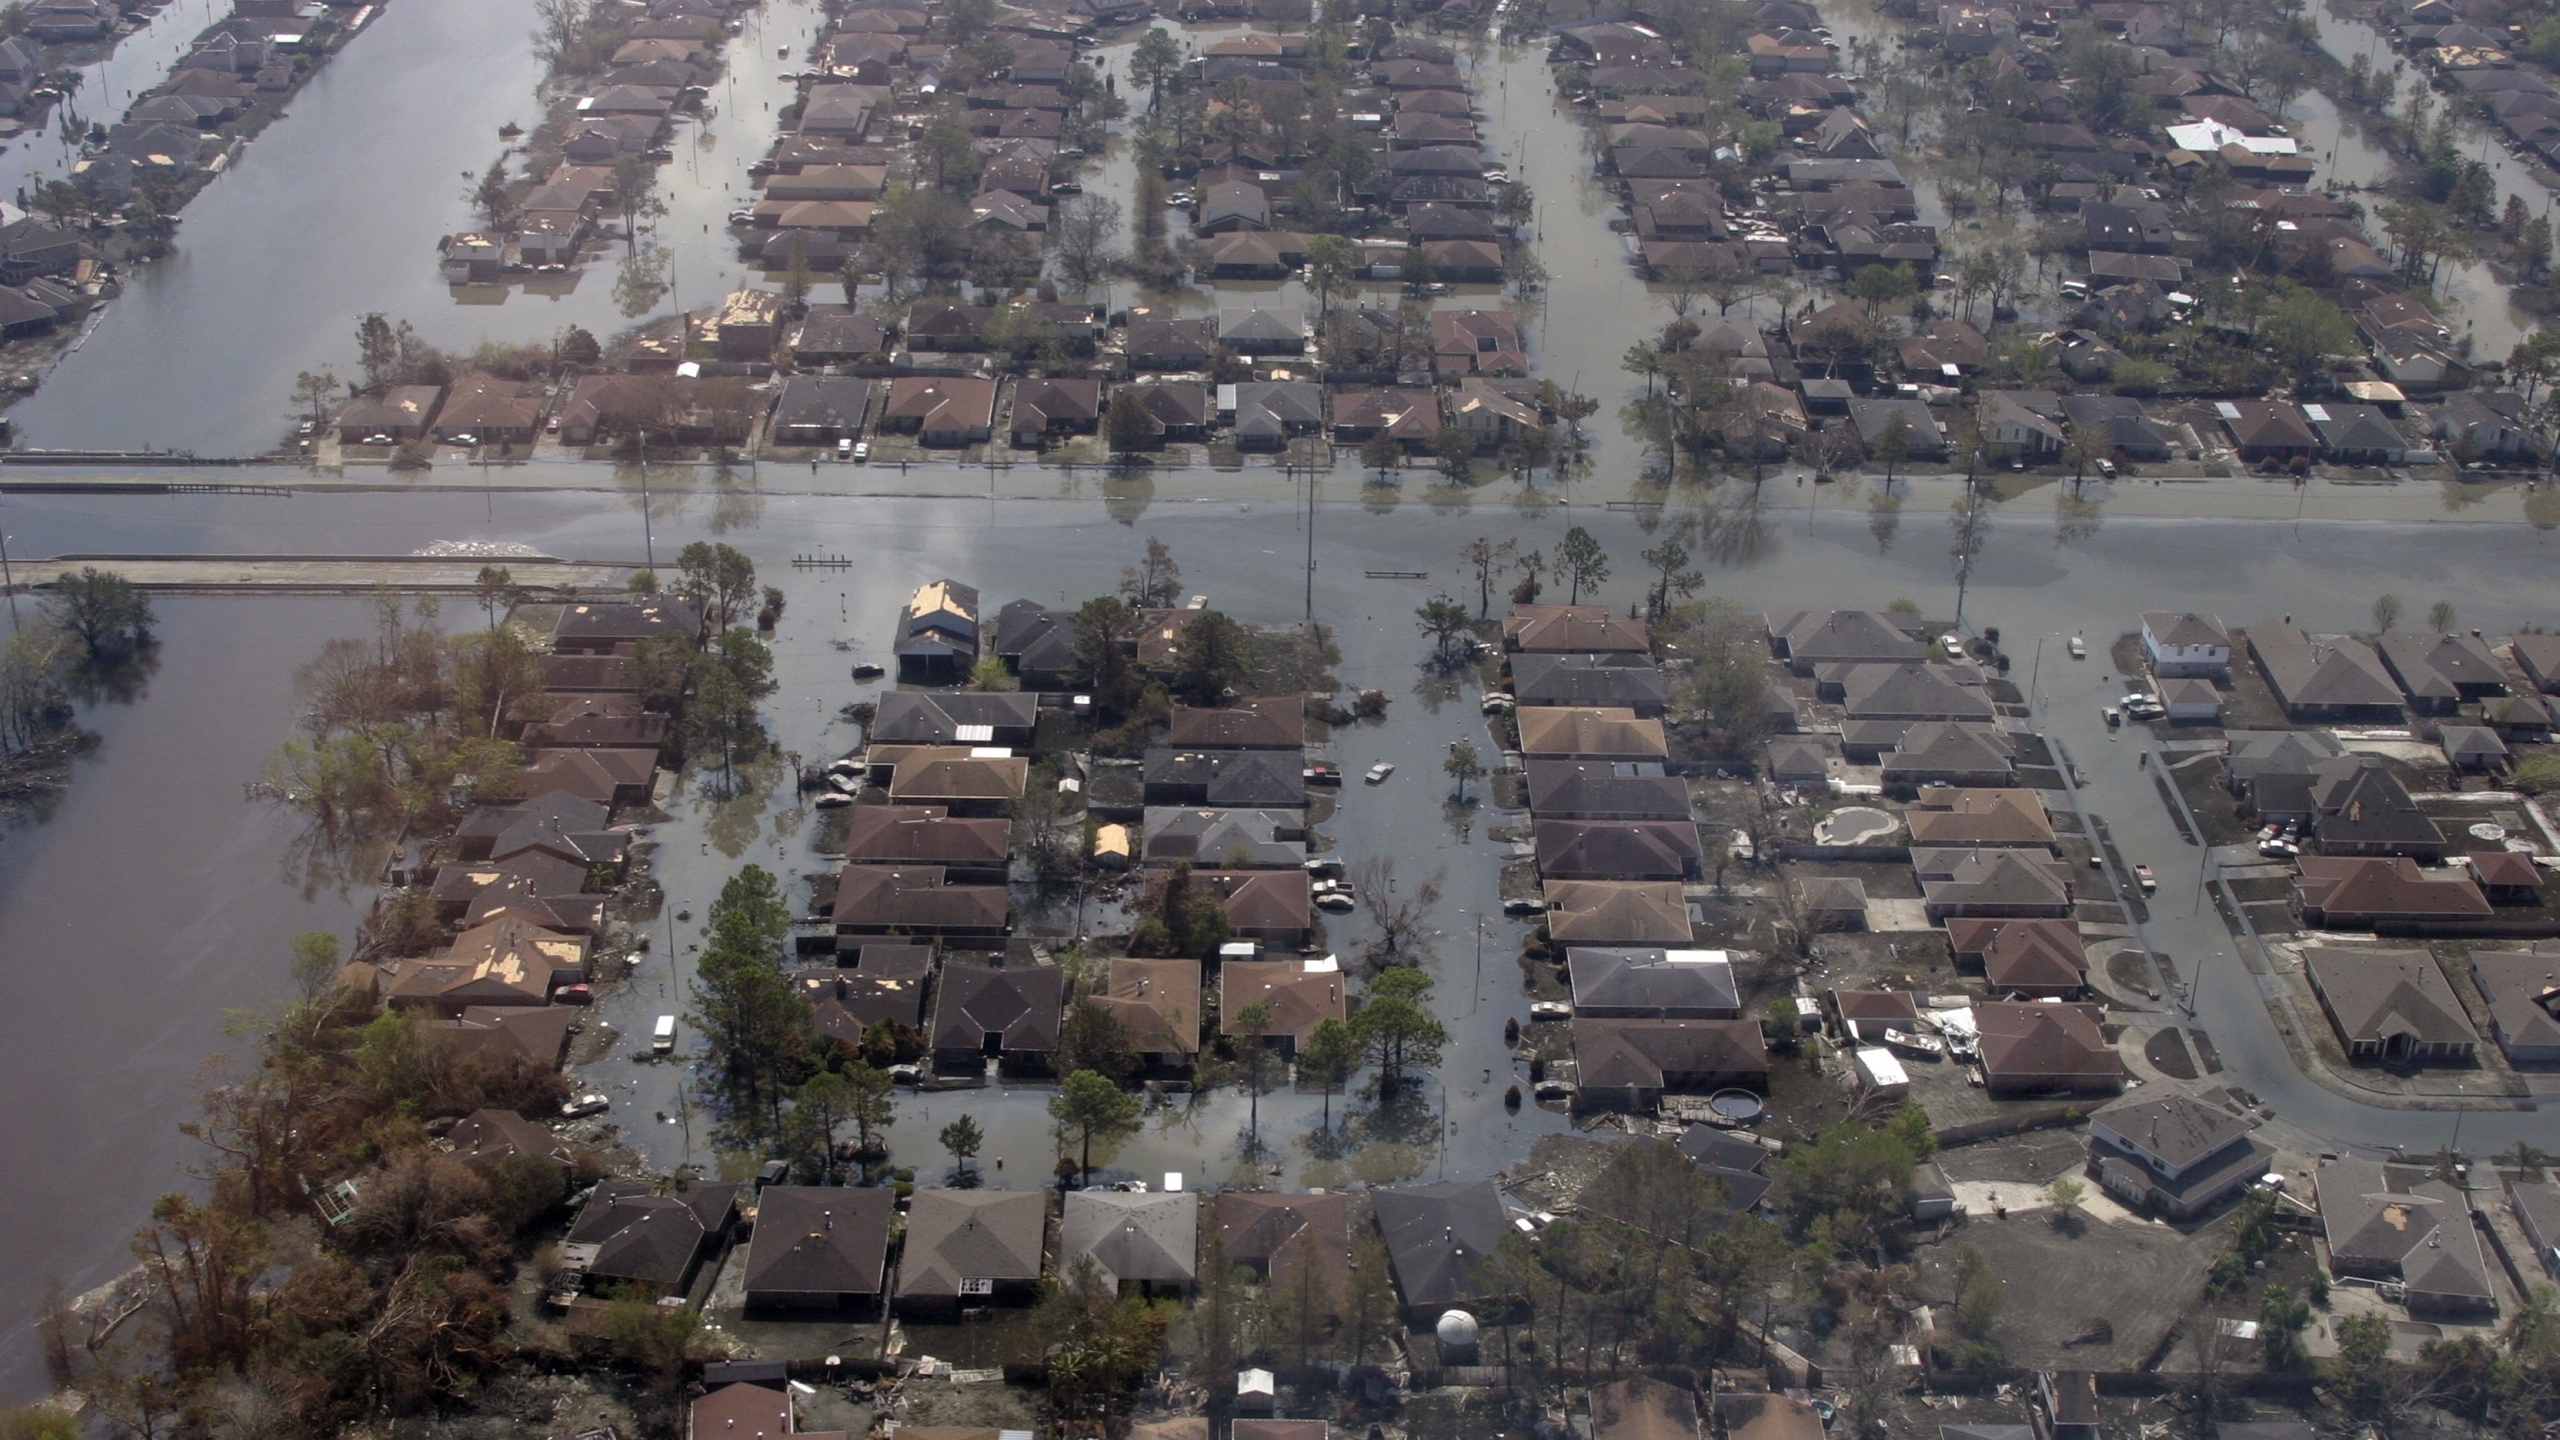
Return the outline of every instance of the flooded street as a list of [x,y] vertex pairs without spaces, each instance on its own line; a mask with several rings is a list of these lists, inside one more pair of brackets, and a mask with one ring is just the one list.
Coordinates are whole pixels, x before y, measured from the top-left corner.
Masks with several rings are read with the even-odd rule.
[[[139,29],[118,39],[108,55],[72,68],[80,80],[69,96],[67,113],[77,117],[84,132],[90,122],[115,125],[136,101],[165,80],[172,66],[187,54],[196,35],[229,15],[229,7],[210,0],[174,0],[147,18]],[[45,123],[9,140],[0,154],[0,196],[22,205],[45,182],[66,177],[79,157],[78,147],[63,140],[60,127],[67,107],[59,102],[45,114]]]
[[[465,355],[481,341],[547,341],[572,323],[605,338],[630,323],[614,302],[618,237],[569,281],[537,287],[450,286],[440,277],[435,241],[470,222],[461,173],[485,168],[503,147],[496,132],[510,121],[530,129],[542,118],[526,8],[515,0],[435,0],[388,6],[296,96],[288,112],[185,209],[175,254],[137,272],[94,333],[47,376],[40,391],[9,411],[27,446],[50,448],[180,448],[208,455],[255,454],[276,445],[289,416],[295,374],[325,368],[355,375],[354,321],[368,310],[409,321],[428,342]],[[653,314],[711,303],[746,277],[725,221],[748,193],[746,170],[770,148],[777,110],[794,92],[779,76],[797,69],[820,20],[815,0],[772,0],[749,13],[701,119],[686,118],[674,134],[675,159],[657,172],[668,211],[657,235],[673,248],[672,291]]]

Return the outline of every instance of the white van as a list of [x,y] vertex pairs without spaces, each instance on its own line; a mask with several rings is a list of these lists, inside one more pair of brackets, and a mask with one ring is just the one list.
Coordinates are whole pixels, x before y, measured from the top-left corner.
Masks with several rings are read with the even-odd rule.
[[659,1055],[671,1054],[675,1044],[677,1022],[675,1015],[662,1015],[656,1018],[652,1033],[652,1052]]

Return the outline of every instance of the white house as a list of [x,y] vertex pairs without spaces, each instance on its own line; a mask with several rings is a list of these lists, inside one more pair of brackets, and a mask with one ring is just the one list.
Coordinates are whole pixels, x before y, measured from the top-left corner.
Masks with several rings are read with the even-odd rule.
[[2228,631],[2218,617],[2187,612],[2146,612],[2142,617],[2142,640],[2154,677],[2225,676],[2230,671],[2231,645]]

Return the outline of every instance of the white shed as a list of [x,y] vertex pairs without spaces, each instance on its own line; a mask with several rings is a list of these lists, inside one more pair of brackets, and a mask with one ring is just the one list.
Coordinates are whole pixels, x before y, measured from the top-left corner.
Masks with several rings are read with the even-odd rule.
[[1897,1097],[1907,1096],[1910,1086],[1909,1075],[1895,1056],[1883,1048],[1862,1047],[1855,1052],[1855,1063],[1861,1086],[1865,1091]]

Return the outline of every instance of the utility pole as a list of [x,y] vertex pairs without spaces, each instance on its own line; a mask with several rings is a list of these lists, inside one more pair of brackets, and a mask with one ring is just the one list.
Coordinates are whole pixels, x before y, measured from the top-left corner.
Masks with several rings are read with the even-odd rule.
[[20,631],[20,617],[6,545],[5,521],[0,519],[0,591],[8,595],[12,629],[13,635]]
[[1307,494],[1305,597],[1305,622],[1312,628],[1312,593],[1315,562],[1313,553],[1316,513],[1316,473],[1311,464],[1305,467]]
[[1970,457],[1965,485],[1965,517],[1960,543],[1961,553],[1958,558],[1958,598],[1955,615],[1955,625],[1958,631],[1962,631],[1964,607],[1975,550],[1979,505],[1976,480],[1981,452],[1978,444]]
[[[648,430],[636,430],[640,440],[640,549],[653,577],[658,573],[658,540],[651,532],[648,523]],[[1955,608],[1959,615],[1964,615],[1964,602],[1958,601]]]

